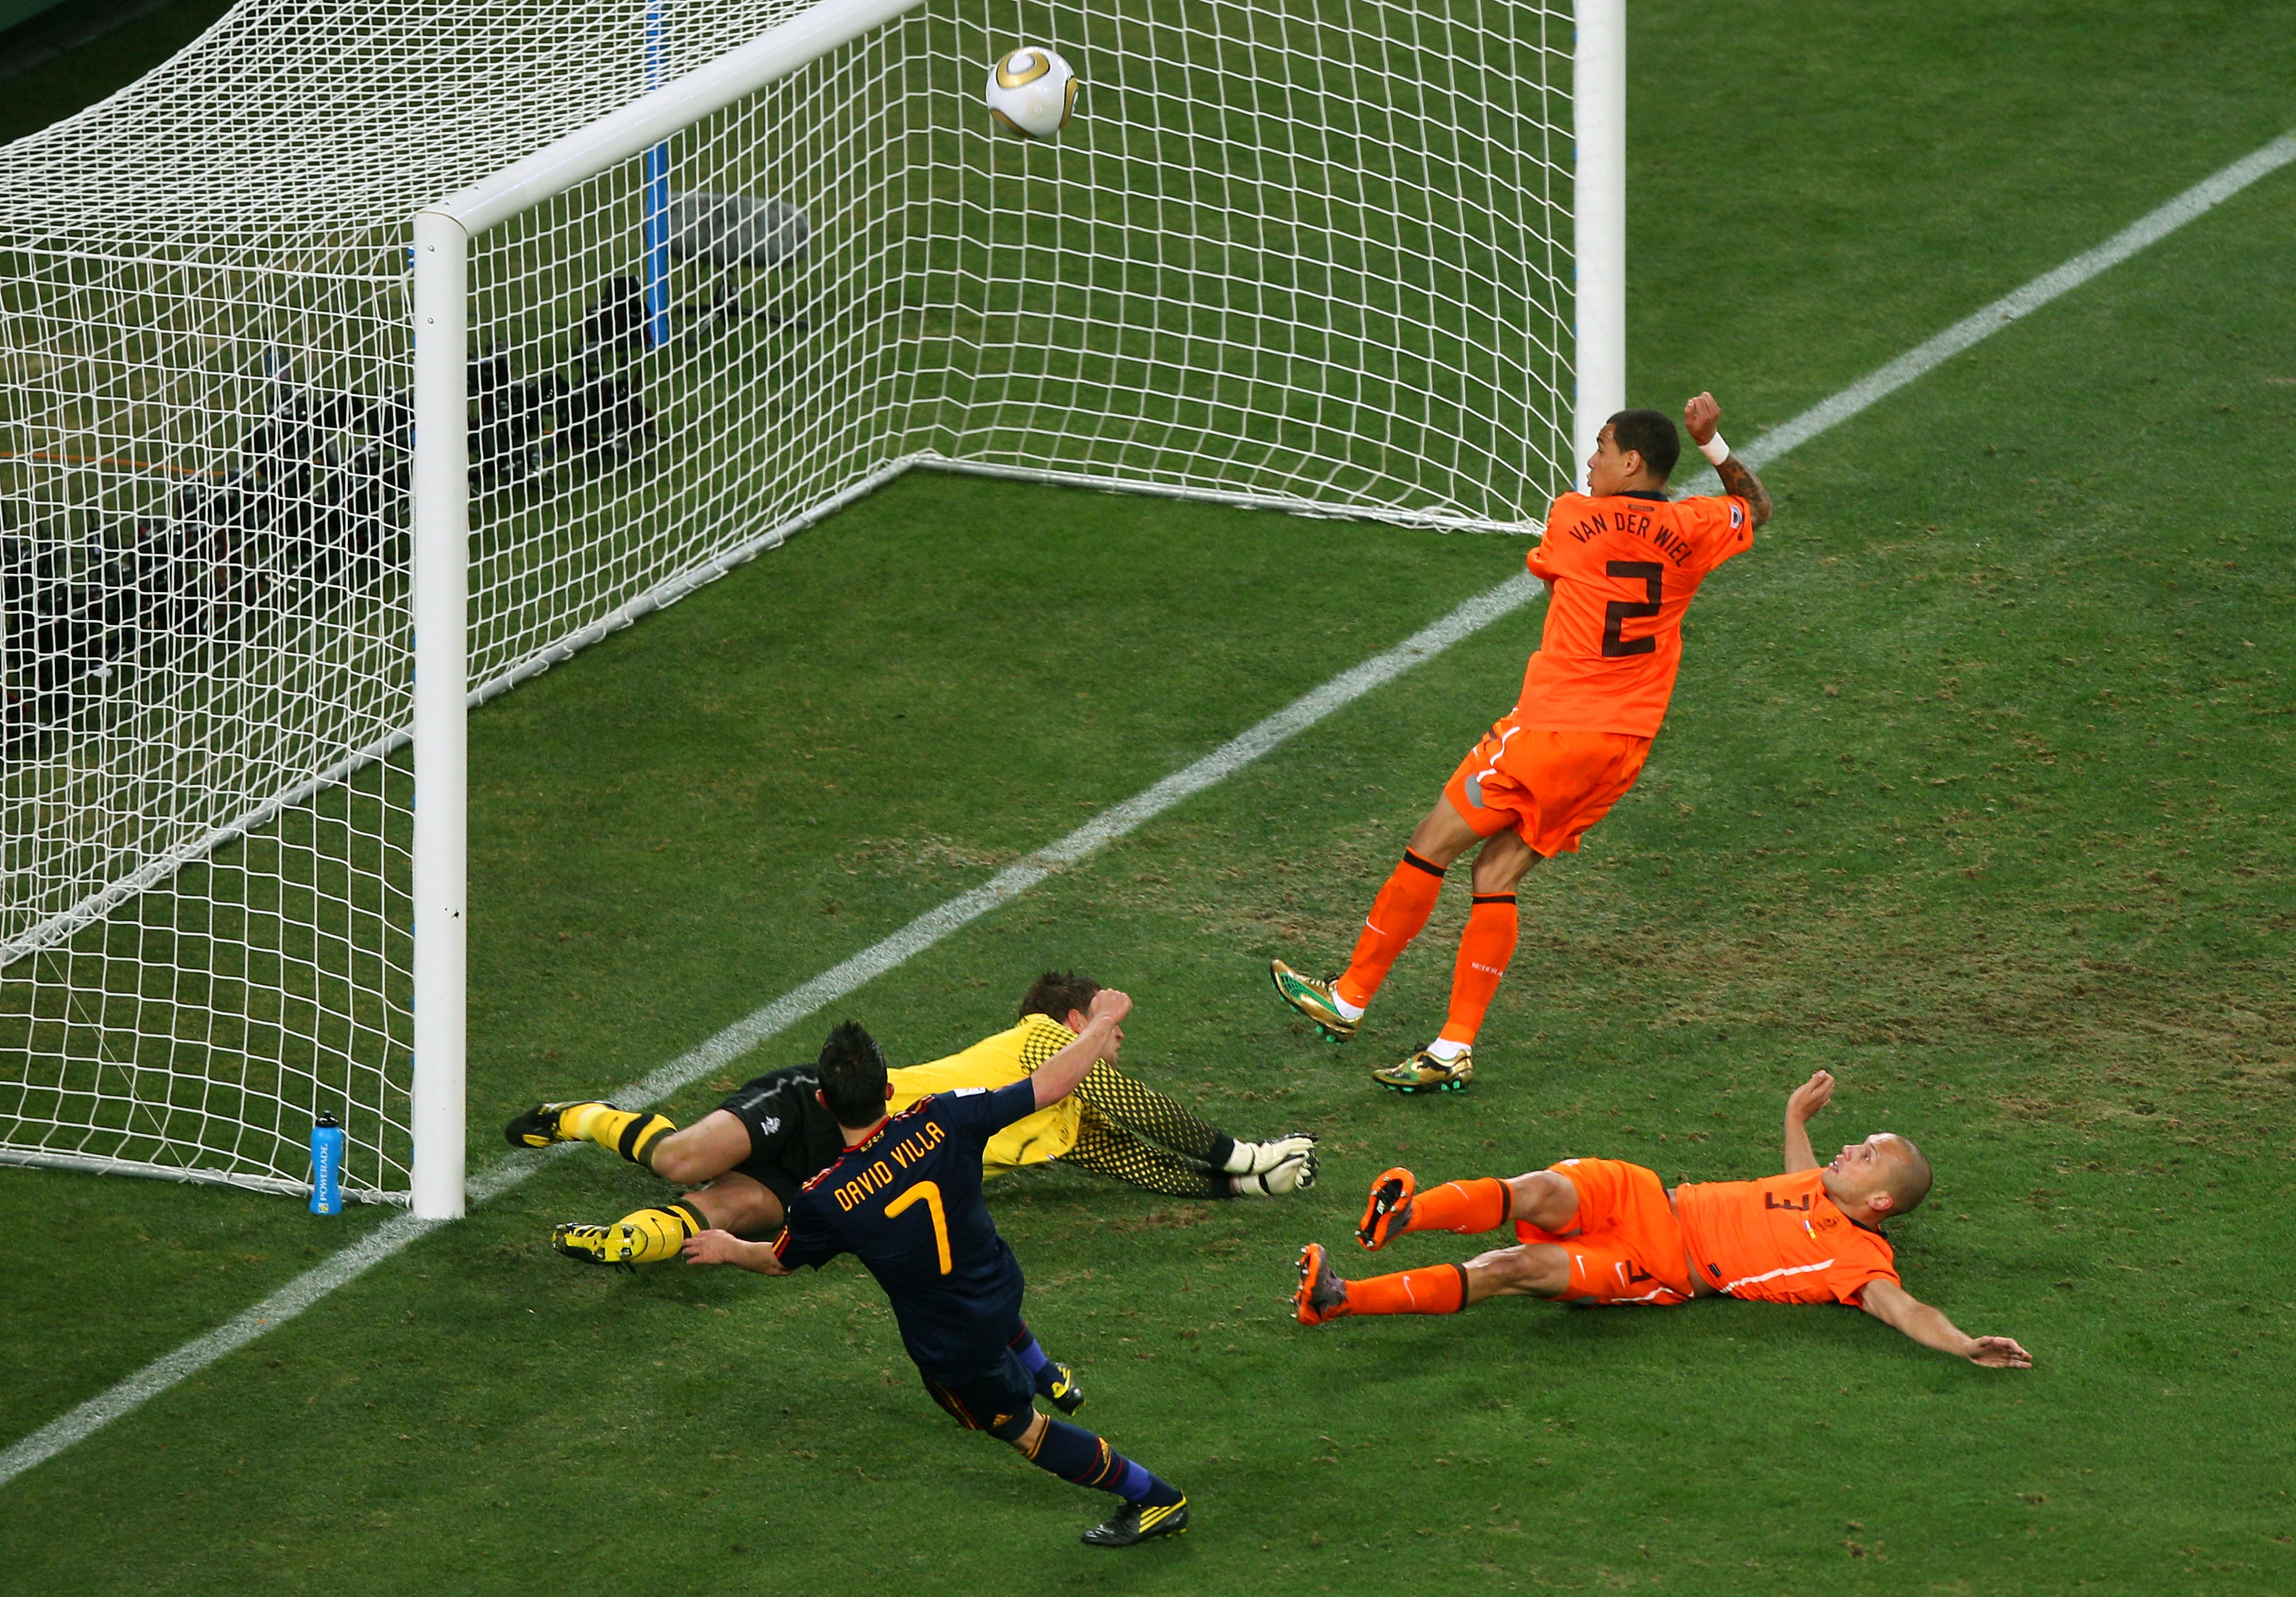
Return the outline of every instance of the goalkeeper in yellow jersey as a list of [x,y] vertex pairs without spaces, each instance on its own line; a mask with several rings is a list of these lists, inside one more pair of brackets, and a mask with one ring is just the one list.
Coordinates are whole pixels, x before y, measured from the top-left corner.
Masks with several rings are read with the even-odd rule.
[[[580,1139],[605,1147],[669,1182],[694,1188],[681,1198],[640,1208],[611,1224],[561,1224],[553,1235],[557,1250],[586,1262],[624,1266],[674,1259],[686,1238],[709,1229],[767,1238],[783,1228],[788,1206],[804,1183],[842,1154],[844,1137],[822,1100],[816,1066],[801,1064],[755,1077],[692,1126],[680,1128],[664,1116],[586,1100],[538,1104],[505,1126],[506,1140],[518,1149]],[[1316,1173],[1316,1138],[1299,1133],[1260,1142],[1239,1141],[1171,1099],[1117,1070],[1121,1031],[1072,1094],[996,1133],[987,1144],[983,1167],[988,1174],[1054,1161],[1174,1197],[1209,1199],[1287,1194],[1312,1186]],[[996,1089],[1028,1077],[1080,1033],[1099,983],[1072,972],[1046,972],[1023,995],[1018,1024],[940,1061],[889,1071],[896,1114],[929,1094],[964,1088]]]

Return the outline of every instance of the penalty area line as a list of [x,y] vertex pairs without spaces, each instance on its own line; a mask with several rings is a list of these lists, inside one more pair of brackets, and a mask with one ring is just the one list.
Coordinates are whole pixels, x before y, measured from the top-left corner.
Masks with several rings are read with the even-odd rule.
[[[1196,793],[1217,784],[1317,722],[1526,604],[1538,586],[1525,572],[1468,601],[1427,628],[1301,697],[1214,751],[997,874],[775,1000],[611,1096],[637,1108],[655,1102],[851,993]],[[2296,134],[2283,135],[2184,192],[2094,249],[2046,273],[1749,444],[1741,453],[1751,464],[1764,464],[1850,418],[1959,353],[2181,227],[2259,179],[2296,160]],[[300,1313],[446,1223],[401,1216],[391,1219],[214,1331],[196,1338],[0,1452],[2,1486]],[[533,1157],[513,1156],[480,1173],[469,1184],[469,1206],[475,1208],[518,1185],[577,1145],[570,1142]],[[1710,493],[1719,484],[1706,471],[1688,485],[1692,493]]]

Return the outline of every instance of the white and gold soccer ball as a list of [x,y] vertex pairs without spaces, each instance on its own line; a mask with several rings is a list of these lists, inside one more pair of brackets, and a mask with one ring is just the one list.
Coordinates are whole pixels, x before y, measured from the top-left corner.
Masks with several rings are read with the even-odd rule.
[[1042,46],[1024,45],[1005,54],[992,68],[984,94],[991,116],[1004,127],[1027,138],[1048,139],[1066,126],[1073,114],[1078,80],[1070,64],[1058,53]]

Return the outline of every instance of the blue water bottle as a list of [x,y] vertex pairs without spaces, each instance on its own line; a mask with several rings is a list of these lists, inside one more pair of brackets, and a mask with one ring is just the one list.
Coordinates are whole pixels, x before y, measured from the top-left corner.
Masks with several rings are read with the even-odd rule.
[[318,1117],[311,1134],[312,1192],[308,1207],[311,1213],[322,1215],[339,1215],[342,1208],[341,1177],[346,1136],[333,1115],[323,1111]]

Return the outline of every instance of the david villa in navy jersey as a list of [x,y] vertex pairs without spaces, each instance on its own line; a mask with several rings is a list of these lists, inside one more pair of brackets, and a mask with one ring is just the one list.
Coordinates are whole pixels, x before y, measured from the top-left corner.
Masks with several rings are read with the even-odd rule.
[[995,1090],[971,1088],[934,1094],[889,1118],[884,1110],[892,1094],[883,1052],[858,1025],[839,1026],[820,1060],[818,1098],[835,1118],[845,1143],[844,1154],[806,1183],[788,1207],[786,1228],[771,1243],[746,1241],[722,1229],[703,1231],[683,1244],[689,1263],[734,1265],[777,1276],[851,1252],[872,1273],[890,1300],[904,1344],[931,1396],[963,1426],[1007,1442],[1040,1468],[1122,1499],[1122,1510],[1081,1536],[1089,1546],[1122,1547],[1185,1530],[1190,1510],[1184,1492],[1116,1452],[1100,1436],[1037,1411],[1034,1401],[1052,1365],[1021,1318],[1024,1281],[1015,1256],[996,1231],[981,1195],[983,1146],[1002,1129],[1063,1099],[1103,1055],[1113,1052],[1132,1001],[1121,992],[1103,988],[1092,1000],[1084,1030],[1026,1078]]

